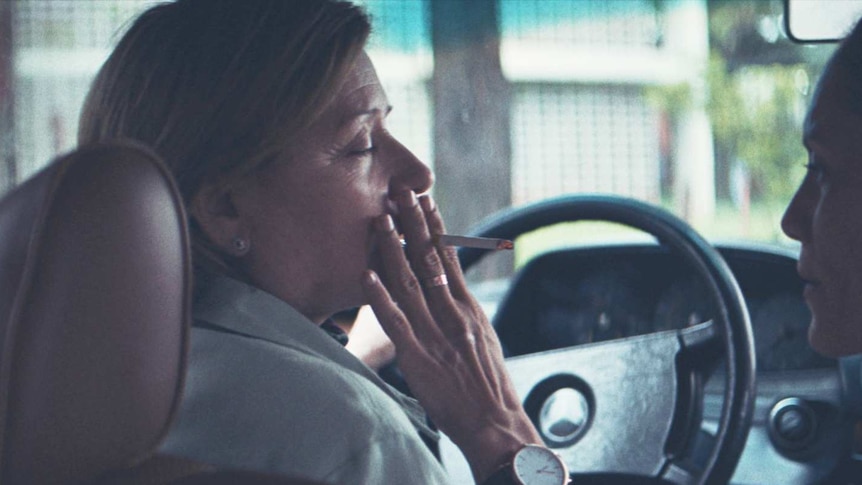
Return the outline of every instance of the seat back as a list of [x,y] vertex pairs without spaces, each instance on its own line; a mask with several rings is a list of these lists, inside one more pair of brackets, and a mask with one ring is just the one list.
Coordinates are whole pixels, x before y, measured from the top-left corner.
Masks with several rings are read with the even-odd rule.
[[148,458],[165,434],[178,405],[182,389],[190,316],[191,273],[188,234],[182,202],[167,170],[153,153],[129,143],[85,147],[62,157],[0,200],[0,485],[88,482],[108,470],[127,468]]

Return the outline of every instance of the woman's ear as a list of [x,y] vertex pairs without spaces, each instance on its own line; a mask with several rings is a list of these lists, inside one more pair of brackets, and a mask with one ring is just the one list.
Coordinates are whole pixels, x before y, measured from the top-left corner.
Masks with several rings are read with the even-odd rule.
[[192,198],[189,209],[191,215],[208,239],[224,253],[236,256],[243,256],[249,248],[250,243],[246,221],[242,218],[235,202],[235,194],[231,185],[205,184]]

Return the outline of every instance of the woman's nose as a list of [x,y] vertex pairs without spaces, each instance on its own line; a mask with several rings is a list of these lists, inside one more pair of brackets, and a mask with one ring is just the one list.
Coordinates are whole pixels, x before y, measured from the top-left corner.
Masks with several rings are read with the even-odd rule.
[[814,201],[808,192],[805,180],[794,195],[789,204],[781,220],[781,227],[784,233],[789,237],[795,240],[802,242],[807,239],[809,231]]
[[390,193],[400,193],[406,191],[411,190],[418,194],[428,191],[433,184],[434,180],[433,174],[428,166],[420,160],[408,149],[395,139],[391,138],[388,152],[389,162],[392,171],[392,175],[390,183]]

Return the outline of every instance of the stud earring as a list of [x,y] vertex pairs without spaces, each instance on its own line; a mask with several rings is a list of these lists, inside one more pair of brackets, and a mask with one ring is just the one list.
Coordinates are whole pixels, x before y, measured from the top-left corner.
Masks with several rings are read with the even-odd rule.
[[233,246],[237,255],[244,255],[249,250],[250,244],[247,240],[238,236],[233,238],[232,243]]

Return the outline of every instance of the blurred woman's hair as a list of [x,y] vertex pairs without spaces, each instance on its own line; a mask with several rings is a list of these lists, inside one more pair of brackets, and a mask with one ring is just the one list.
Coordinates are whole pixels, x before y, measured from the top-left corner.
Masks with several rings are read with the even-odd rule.
[[[82,110],[78,139],[80,145],[114,139],[132,139],[150,146],[168,165],[187,205],[204,183],[215,185],[249,175],[267,163],[282,159],[286,147],[324,111],[364,47],[370,31],[370,19],[360,7],[338,0],[181,0],[152,7],[133,22],[95,78]],[[215,249],[192,220],[190,226],[195,264],[230,272],[231,259]]]
[[840,44],[829,62],[832,71],[837,69],[844,72],[847,76],[849,91],[847,95],[848,108],[857,115],[862,116],[862,19],[859,20],[850,32]]

